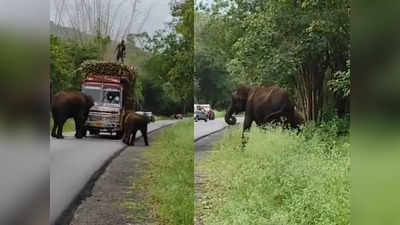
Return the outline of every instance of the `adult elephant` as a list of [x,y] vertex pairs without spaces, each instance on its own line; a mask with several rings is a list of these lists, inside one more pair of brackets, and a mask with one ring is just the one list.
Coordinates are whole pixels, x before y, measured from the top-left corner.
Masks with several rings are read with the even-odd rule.
[[302,122],[300,115],[295,111],[294,106],[290,100],[288,93],[284,90],[276,86],[265,87],[261,86],[250,86],[240,85],[232,94],[232,101],[225,115],[225,121],[230,125],[234,125],[236,122],[236,118],[232,115],[245,112],[245,117],[243,127],[243,132],[250,129],[252,122],[255,121],[257,125],[265,124],[271,122],[279,121],[282,117],[286,119],[285,123],[295,128]]
[[59,138],[63,138],[62,131],[63,133],[63,127],[65,123],[68,118],[73,118],[75,122],[75,126],[76,130],[75,137],[77,138],[81,138],[85,135],[86,131],[85,126],[85,122],[87,119],[89,113],[89,109],[94,105],[93,99],[89,96],[85,94],[78,91],[60,91],[55,94],[52,99],[52,103],[51,107],[54,123],[51,135],[53,137]]

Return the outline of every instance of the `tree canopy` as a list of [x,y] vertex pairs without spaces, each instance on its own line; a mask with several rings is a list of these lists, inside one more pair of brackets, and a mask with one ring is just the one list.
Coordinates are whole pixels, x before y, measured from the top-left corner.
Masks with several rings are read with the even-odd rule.
[[[210,9],[200,11],[196,24],[199,24],[198,39],[200,43],[196,45],[196,54],[206,55],[207,60],[212,62],[202,64],[212,65],[213,69],[225,71],[229,79],[225,79],[237,85],[241,83],[261,85],[277,84],[288,89],[296,100],[298,107],[308,120],[316,120],[320,117],[324,102],[327,96],[334,94],[336,98],[348,98],[350,94],[350,75],[349,71],[350,61],[350,1],[346,0],[333,1],[309,0],[300,0],[296,1],[286,0],[275,1],[271,0],[216,0]],[[200,73],[196,79],[202,80],[205,75]]]

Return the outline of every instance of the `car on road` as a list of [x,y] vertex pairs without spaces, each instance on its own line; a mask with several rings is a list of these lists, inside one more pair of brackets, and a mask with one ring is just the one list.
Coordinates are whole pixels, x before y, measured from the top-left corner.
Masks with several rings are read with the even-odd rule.
[[206,123],[208,119],[208,116],[206,112],[202,110],[195,110],[194,115],[194,121],[196,122],[200,120],[204,120]]
[[215,118],[215,114],[213,110],[211,108],[210,104],[195,104],[194,107],[195,111],[203,111],[205,112],[208,119],[210,120],[214,120]]

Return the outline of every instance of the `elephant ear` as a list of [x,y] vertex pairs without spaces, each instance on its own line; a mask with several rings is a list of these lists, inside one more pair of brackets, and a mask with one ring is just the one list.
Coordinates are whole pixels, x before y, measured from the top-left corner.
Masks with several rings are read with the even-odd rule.
[[239,85],[234,94],[234,95],[238,97],[237,98],[241,100],[245,100],[247,101],[251,87],[244,85]]

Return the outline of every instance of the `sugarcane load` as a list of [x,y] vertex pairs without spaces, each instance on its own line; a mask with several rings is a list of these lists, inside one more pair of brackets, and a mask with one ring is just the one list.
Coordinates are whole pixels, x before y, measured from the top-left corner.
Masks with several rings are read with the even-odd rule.
[[134,67],[118,63],[105,61],[87,61],[82,63],[78,71],[78,75],[81,81],[81,88],[82,92],[92,97],[94,101],[94,106],[90,109],[88,118],[85,125],[90,134],[98,134],[101,132],[108,132],[120,139],[123,133],[122,128],[122,120],[123,112],[127,110],[135,110],[135,98],[134,94],[136,75]]

